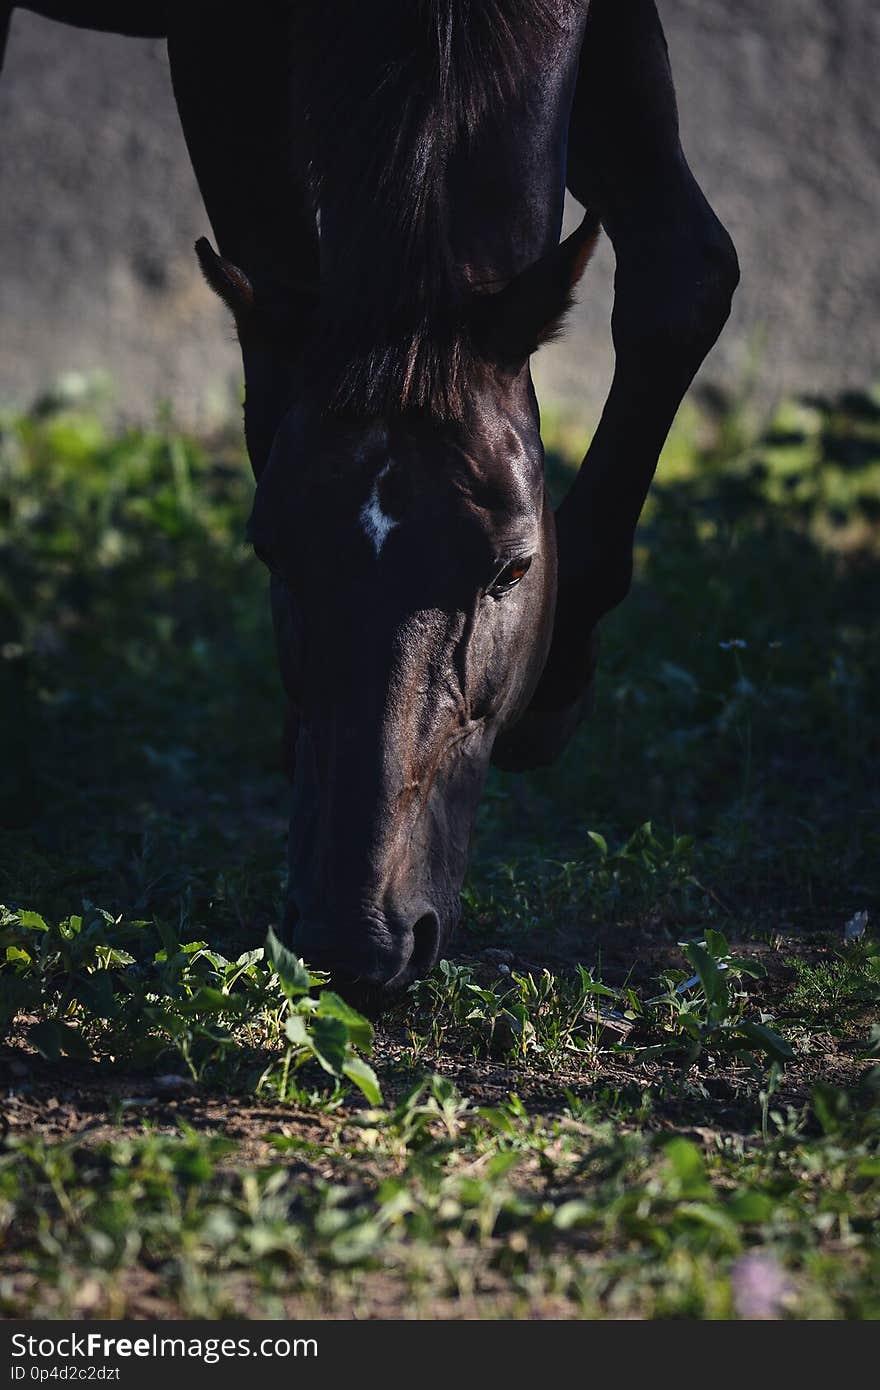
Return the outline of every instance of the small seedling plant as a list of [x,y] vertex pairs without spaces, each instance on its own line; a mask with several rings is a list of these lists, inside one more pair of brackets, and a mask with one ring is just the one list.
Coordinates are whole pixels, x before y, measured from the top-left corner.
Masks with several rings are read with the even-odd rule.
[[146,1070],[184,1066],[193,1081],[270,1090],[281,1100],[304,1100],[310,1093],[294,1082],[307,1063],[314,1063],[334,1080],[333,1100],[352,1082],[373,1105],[382,1100],[378,1082],[366,1058],[372,1047],[373,1025],[326,986],[327,976],[313,973],[269,931],[265,947],[247,951],[231,961],[201,940],[183,942],[165,922],[123,921],[102,910],[91,907],[51,925],[34,911],[0,911],[0,1038],[10,1031],[20,1015],[28,1019],[26,1040],[51,1063],[63,1056],[82,1062],[103,1061]]
[[420,1034],[414,1025],[410,1032],[416,1052],[430,1045],[439,1050],[449,1029],[467,1029],[475,1054],[502,1055],[521,1062],[539,1057],[551,1064],[573,1053],[588,1061],[602,1050],[622,1051],[640,1061],[668,1058],[688,1068],[702,1058],[714,1055],[740,1058],[761,1080],[768,1065],[783,1066],[795,1057],[789,1042],[770,1026],[773,1017],[762,1009],[753,1017],[744,979],[763,979],[766,972],[759,962],[733,954],[724,935],[709,928],[701,940],[679,943],[689,969],[670,970],[662,976],[663,992],[644,1001],[630,985],[616,989],[595,978],[592,971],[579,964],[572,977],[509,970],[489,985],[477,982],[472,968],[442,961],[434,974],[410,990],[417,1020],[427,1014],[427,1031]]
[[573,979],[562,978],[545,969],[541,973],[509,971],[488,986],[477,982],[472,968],[443,960],[434,975],[412,987],[411,996],[417,1013],[428,1013],[428,1032],[421,1035],[412,1027],[411,1038],[417,1052],[429,1043],[439,1050],[449,1028],[464,1028],[470,1037],[473,1051],[522,1059],[539,1056],[551,1063],[570,1052],[587,1056],[595,1054],[603,1001],[618,1002],[618,992],[596,980],[588,969],[578,964]]
[[741,982],[745,979],[763,979],[767,972],[758,961],[734,955],[724,935],[716,930],[707,929],[702,940],[680,943],[680,948],[694,974],[681,970],[668,971],[662,978],[664,991],[646,1002],[641,1011],[644,1021],[661,1032],[661,1042],[635,1051],[642,1057],[669,1055],[678,1057],[687,1068],[707,1053],[741,1057],[760,1078],[767,1064],[783,1065],[795,1057],[790,1044],[769,1025],[773,1015],[760,1009],[757,1019],[745,1015],[750,999]]

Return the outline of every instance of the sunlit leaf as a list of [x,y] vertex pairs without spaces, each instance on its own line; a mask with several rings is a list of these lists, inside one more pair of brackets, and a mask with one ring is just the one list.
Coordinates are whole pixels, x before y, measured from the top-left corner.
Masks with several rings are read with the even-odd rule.
[[47,932],[49,929],[42,916],[38,912],[27,910],[21,910],[18,914],[19,923],[26,928],[43,932]]
[[382,1093],[378,1079],[372,1067],[362,1058],[355,1056],[350,1056],[342,1064],[342,1074],[359,1088],[371,1105],[378,1106],[382,1104]]
[[338,1019],[345,1024],[353,1044],[362,1051],[369,1051],[372,1043],[373,1033],[372,1024],[337,994],[325,989],[320,994],[317,1013],[319,1017],[330,1017]]
[[295,954],[282,944],[270,926],[266,939],[266,955],[276,971],[284,993],[289,998],[308,993],[312,985],[312,977],[302,961]]
[[347,1058],[347,1045],[349,1041],[349,1032],[347,1026],[337,1017],[315,1017],[310,1034],[312,1048],[317,1059],[326,1070],[336,1076],[343,1075],[343,1066]]

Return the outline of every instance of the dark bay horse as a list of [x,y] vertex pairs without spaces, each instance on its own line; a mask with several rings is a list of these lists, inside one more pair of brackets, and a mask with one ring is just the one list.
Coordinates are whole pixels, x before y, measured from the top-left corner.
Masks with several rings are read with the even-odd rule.
[[[726,320],[739,273],[733,245],[696,183],[682,151],[666,44],[653,0],[309,0],[229,6],[54,1],[26,7],[90,27],[167,36],[177,107],[220,253],[203,240],[196,248],[207,279],[236,315],[246,382],[245,431],[257,486],[249,537],[268,569],[280,664],[289,703],[288,744],[293,785],[287,937],[307,960],[383,998],[434,966],[456,922],[473,820],[490,761],[517,769],[557,757],[578,723],[596,663],[598,622],[629,591],[634,530],[666,435],[683,395]],[[538,408],[528,366],[533,351],[558,331],[601,225],[616,251],[613,385],[598,429],[576,480],[554,517],[544,487]],[[578,231],[559,243],[565,188],[588,210]]]

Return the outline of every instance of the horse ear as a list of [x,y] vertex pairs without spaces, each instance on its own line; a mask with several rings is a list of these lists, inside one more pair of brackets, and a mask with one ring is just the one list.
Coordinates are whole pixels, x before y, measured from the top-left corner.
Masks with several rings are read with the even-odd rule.
[[564,319],[574,300],[574,292],[598,241],[600,226],[598,219],[588,212],[577,229],[556,247],[517,276],[500,293],[482,296],[475,302],[472,312],[472,333],[479,350],[491,360],[521,365],[543,344],[555,337],[562,329]]
[[215,252],[207,238],[201,237],[195,242],[195,249],[204,278],[210,287],[223,301],[230,310],[239,326],[250,316],[254,306],[254,291],[250,280],[242,270]]
[[252,347],[261,344],[287,356],[301,344],[304,333],[313,320],[319,297],[317,285],[303,280],[266,276],[253,280],[238,266],[215,252],[208,240],[203,237],[196,242],[195,249],[205,280],[231,311],[234,317],[240,341]]

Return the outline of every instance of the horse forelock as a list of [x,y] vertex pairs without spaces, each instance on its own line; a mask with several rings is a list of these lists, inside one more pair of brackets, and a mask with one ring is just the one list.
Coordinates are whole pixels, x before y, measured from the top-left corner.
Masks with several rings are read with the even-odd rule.
[[330,409],[370,416],[419,411],[450,419],[461,415],[474,360],[463,308],[468,289],[450,251],[445,171],[453,151],[476,132],[488,113],[516,100],[536,76],[574,6],[574,0],[343,0],[332,3],[302,4],[293,20],[294,101],[303,132],[303,155],[326,242],[322,250],[321,306],[310,363],[311,376]]

